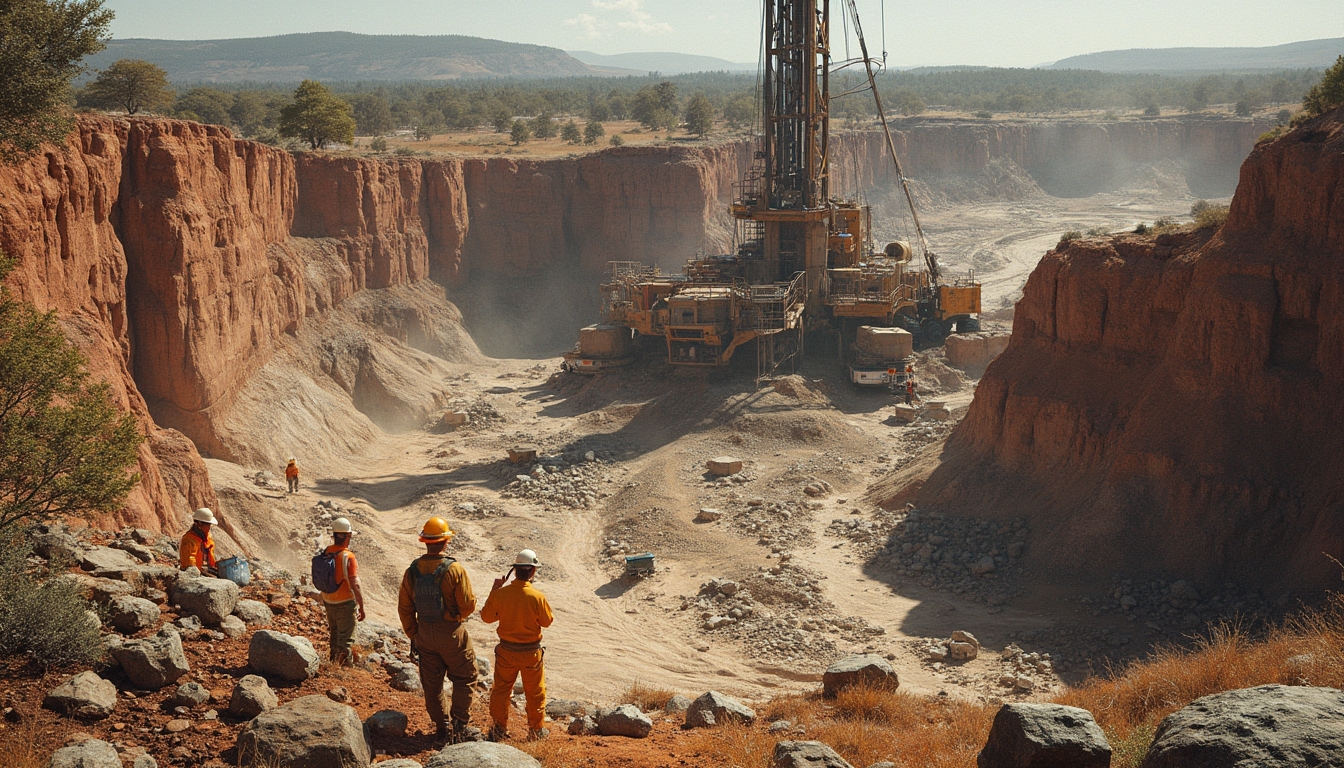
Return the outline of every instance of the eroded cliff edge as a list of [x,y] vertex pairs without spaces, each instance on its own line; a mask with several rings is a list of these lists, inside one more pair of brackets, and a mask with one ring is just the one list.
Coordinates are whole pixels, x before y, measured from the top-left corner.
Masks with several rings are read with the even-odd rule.
[[[953,514],[1029,517],[1039,535],[1030,558],[1059,575],[1161,572],[1218,583],[1231,577],[1283,589],[1338,588],[1341,569],[1324,555],[1344,548],[1344,205],[1344,110],[1336,110],[1254,150],[1243,165],[1230,217],[1219,232],[1148,238],[1129,236],[1068,242],[1049,252],[1027,282],[1008,349],[987,369],[965,420],[949,438],[941,463],[914,496],[920,506]],[[875,495],[895,502],[896,488],[889,486]]]

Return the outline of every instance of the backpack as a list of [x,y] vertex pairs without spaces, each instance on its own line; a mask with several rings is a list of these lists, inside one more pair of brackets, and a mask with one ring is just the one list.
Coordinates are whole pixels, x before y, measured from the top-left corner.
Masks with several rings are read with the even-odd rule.
[[331,553],[323,551],[313,557],[311,563],[311,575],[313,585],[321,592],[325,594],[332,594],[339,590],[341,582],[337,580],[337,553]]
[[[455,560],[447,556],[434,571],[428,574],[422,574],[414,561],[408,569],[407,575],[412,581],[415,608],[418,622],[443,622],[446,608],[441,587],[441,580]],[[455,602],[451,608],[455,619],[458,615]]]

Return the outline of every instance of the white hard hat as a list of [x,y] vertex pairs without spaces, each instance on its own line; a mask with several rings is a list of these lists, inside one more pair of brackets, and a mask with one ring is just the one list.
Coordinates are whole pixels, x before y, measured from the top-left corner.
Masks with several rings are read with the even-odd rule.
[[333,520],[331,529],[333,533],[353,533],[350,521],[346,518],[342,517]]
[[208,508],[203,507],[196,510],[193,516],[193,522],[200,522],[212,525],[217,525],[218,523],[212,511]]
[[515,560],[515,565],[537,567],[541,566],[536,554],[533,550],[525,549],[519,552]]

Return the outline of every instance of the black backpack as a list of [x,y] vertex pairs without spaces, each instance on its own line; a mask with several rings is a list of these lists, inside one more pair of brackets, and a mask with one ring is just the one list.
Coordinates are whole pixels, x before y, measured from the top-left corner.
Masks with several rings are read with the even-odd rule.
[[341,582],[337,580],[337,553],[331,553],[323,551],[313,557],[311,563],[311,576],[314,587],[324,594],[331,594],[338,591]]
[[[442,562],[435,570],[428,574],[421,573],[417,565],[418,561],[412,563],[407,572],[407,577],[412,581],[414,601],[418,622],[445,622],[444,614],[448,607],[445,603],[441,587],[441,580],[455,560],[450,557],[445,557]],[[456,602],[450,607],[454,619],[458,618]]]

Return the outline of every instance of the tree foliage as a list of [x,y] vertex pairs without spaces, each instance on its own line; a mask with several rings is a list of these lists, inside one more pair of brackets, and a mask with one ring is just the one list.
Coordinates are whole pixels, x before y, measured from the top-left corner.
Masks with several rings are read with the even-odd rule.
[[547,112],[542,112],[530,121],[529,128],[531,135],[539,139],[547,139],[554,138],[557,134],[559,130],[551,113]]
[[532,138],[531,130],[526,121],[517,118],[513,123],[511,129],[510,138],[514,145],[519,145],[528,141]]
[[571,119],[564,124],[561,129],[561,138],[566,142],[572,144],[580,144],[583,140],[583,134],[576,121]]
[[[0,534],[13,525],[34,523],[56,516],[82,516],[116,511],[140,478],[129,472],[143,438],[132,416],[118,413],[106,385],[90,382],[81,353],[64,338],[53,313],[41,313],[28,304],[15,300],[0,286]],[[13,260],[0,254],[0,279],[13,267]]]
[[594,119],[587,123],[584,129],[583,140],[586,145],[596,145],[605,134],[605,129],[601,122]]
[[300,139],[306,142],[312,150],[322,149],[330,142],[352,144],[356,125],[351,104],[336,96],[325,86],[319,82],[305,79],[295,91],[293,102],[281,109],[278,127],[281,136]]
[[688,101],[685,113],[685,118],[688,132],[697,136],[704,136],[712,131],[715,112],[713,104],[702,94],[697,94]]
[[91,105],[104,108],[122,108],[131,116],[143,110],[154,111],[166,108],[173,103],[174,95],[163,69],[147,61],[130,59],[120,59],[101,72],[95,80],[86,87],[84,98]]
[[1333,65],[1327,69],[1321,81],[1310,88],[1303,100],[1303,108],[1310,116],[1315,116],[1344,105],[1344,55],[1340,55]]
[[353,109],[353,114],[356,124],[356,129],[361,135],[380,136],[393,130],[396,126],[387,98],[382,93],[369,93],[357,95],[350,99]]
[[71,80],[83,71],[80,61],[86,56],[103,49],[113,13],[102,8],[103,0],[0,0],[0,162],[15,162],[31,155],[43,142],[61,143],[73,126],[65,108]]

